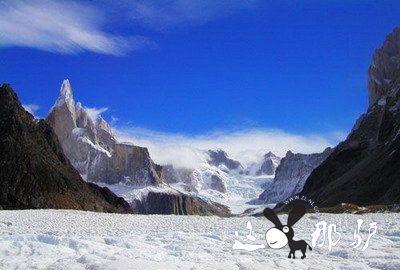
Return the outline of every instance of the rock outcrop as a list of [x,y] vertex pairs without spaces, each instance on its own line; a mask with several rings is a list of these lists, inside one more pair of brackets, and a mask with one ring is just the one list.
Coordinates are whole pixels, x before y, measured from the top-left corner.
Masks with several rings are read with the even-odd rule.
[[215,215],[224,217],[230,215],[229,208],[223,205],[214,202],[208,201],[176,191],[177,192],[150,192],[141,200],[135,200],[132,205],[135,210],[139,213],[146,214],[157,214],[161,213],[165,214],[186,215]]
[[211,174],[211,179],[210,188],[214,190],[218,191],[222,193],[226,193],[227,191],[224,181],[221,178],[221,177],[215,174],[213,174],[212,176]]
[[110,184],[119,183],[124,183],[132,186],[139,187],[150,185],[157,185],[161,183],[161,166],[156,165],[151,159],[147,149],[142,147],[128,144],[119,143],[113,134],[111,128],[105,120],[99,116],[95,119],[91,119],[84,107],[79,103],[75,103],[73,96],[72,89],[68,80],[64,80],[61,88],[60,95],[51,110],[47,118],[50,124],[53,128],[62,146],[64,153],[73,165],[86,180],[92,182],[102,182]]
[[373,61],[369,69],[368,87],[369,95],[369,106],[367,112],[360,117],[348,137],[336,147],[333,153],[317,168],[313,172],[308,179],[301,194],[312,198],[320,207],[331,206],[341,203],[353,203],[359,205],[384,204],[400,203],[400,74],[400,28],[396,28],[387,38],[381,48],[377,49],[373,57]]
[[[131,207],[122,198],[118,197],[106,188],[101,188],[95,185],[84,182],[65,156],[53,130],[45,120],[36,121],[33,116],[23,109],[16,95],[9,85],[3,84],[0,89],[0,208],[5,209],[19,209],[42,208],[69,209],[123,213],[131,213]],[[73,112],[64,115],[64,121],[69,128],[73,128],[75,116]],[[72,110],[68,95],[65,91],[66,103],[62,110]]]
[[313,170],[321,164],[332,152],[332,148],[327,148],[322,153],[308,154],[293,153],[289,150],[285,157],[281,159],[280,163],[276,170],[274,180],[271,182],[265,185],[265,191],[259,196],[259,200],[265,203],[276,203],[281,202],[292,196],[302,191],[306,180]]

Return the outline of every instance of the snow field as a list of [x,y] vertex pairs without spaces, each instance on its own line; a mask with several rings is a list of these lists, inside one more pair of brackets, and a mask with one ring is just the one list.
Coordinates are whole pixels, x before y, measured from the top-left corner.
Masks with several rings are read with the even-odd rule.
[[[311,234],[314,230],[314,225],[321,220],[336,224],[343,238],[329,253],[326,242],[322,248],[315,247],[313,251],[307,251],[307,258],[301,261],[299,253],[296,260],[286,258],[289,252],[288,248],[277,250],[266,248],[251,252],[235,250],[231,249],[235,239],[235,231],[239,232],[239,240],[244,242],[248,232],[246,228],[247,221],[251,221],[254,235],[257,240],[253,244],[265,244],[264,237],[266,230],[272,226],[265,218],[244,217],[228,218],[192,216],[128,215],[98,213],[66,210],[21,210],[17,211],[0,211],[0,269],[190,269],[316,269],[376,269],[395,270],[400,269],[400,214],[369,214],[365,215],[339,214],[322,214],[318,220],[314,215],[308,214],[294,226],[295,239],[303,239],[311,244]],[[371,239],[368,249],[364,252],[347,247],[352,241],[357,218],[365,219],[361,231],[364,242],[368,234],[368,223],[378,222],[378,232]],[[284,224],[287,216],[281,214],[280,218]]]

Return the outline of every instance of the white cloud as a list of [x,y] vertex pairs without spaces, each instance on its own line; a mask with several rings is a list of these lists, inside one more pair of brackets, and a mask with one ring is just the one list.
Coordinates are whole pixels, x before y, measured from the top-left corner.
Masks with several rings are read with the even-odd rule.
[[22,104],[23,108],[30,113],[35,117],[36,117],[36,111],[38,111],[40,107],[38,105],[34,104]]
[[150,154],[155,161],[160,164],[172,164],[176,166],[191,167],[195,167],[206,158],[202,151],[210,149],[223,149],[233,158],[245,164],[260,160],[265,153],[271,151],[280,156],[284,156],[288,150],[299,153],[313,153],[323,151],[326,147],[336,145],[342,138],[337,135],[345,133],[332,133],[323,135],[315,134],[303,135],[293,134],[280,130],[269,129],[251,130],[243,130],[229,133],[223,132],[217,132],[199,136],[192,136],[177,134],[162,133],[139,128],[124,128],[115,128],[114,130],[120,141],[129,142],[142,146],[148,147]]
[[70,54],[82,51],[91,51],[97,53],[116,55],[120,55],[124,54],[128,51],[137,49],[152,43],[147,38],[140,36],[136,36],[127,38],[110,34],[102,30],[103,24],[103,17],[101,13],[92,6],[72,1],[41,0],[33,1],[21,1],[8,0],[0,2],[0,46],[7,47],[13,46],[30,47],[47,51]]
[[228,16],[242,10],[250,9],[258,6],[261,1],[257,0],[201,0],[203,1],[195,0],[139,0],[135,1],[129,1],[127,5],[128,9],[131,9],[131,15],[133,19],[152,28],[161,29],[169,28],[175,26],[200,25],[219,18]]
[[83,108],[85,109],[90,118],[94,121],[95,121],[100,114],[108,110],[108,108],[106,107],[98,108],[92,107],[94,108],[87,107]]
[[164,0],[132,0],[116,1],[104,0],[100,1],[52,0],[0,0],[0,47],[28,47],[53,52],[68,54],[78,53],[82,51],[89,51],[97,53],[115,55],[123,55],[130,51],[148,47],[155,48],[157,44],[144,35],[127,36],[111,34],[105,30],[105,23],[116,23],[116,25],[124,25],[130,31],[135,31],[134,27],[138,25],[145,26],[157,30],[161,30],[169,28],[203,24],[216,19],[259,6],[260,0]]

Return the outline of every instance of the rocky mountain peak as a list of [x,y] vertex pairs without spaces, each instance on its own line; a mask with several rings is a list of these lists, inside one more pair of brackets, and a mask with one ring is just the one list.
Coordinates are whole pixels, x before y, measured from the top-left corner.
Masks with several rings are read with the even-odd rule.
[[285,156],[286,157],[291,157],[295,155],[290,149],[289,152],[288,150]]
[[307,178],[312,172],[316,168],[333,152],[332,148],[328,147],[322,153],[306,154],[297,153],[295,154],[291,151],[287,152],[285,157],[281,159],[277,168],[276,168],[274,180],[266,186],[266,190],[260,195],[259,199],[264,202],[269,203],[275,203],[280,202],[302,191]]
[[264,155],[264,159],[265,158],[277,157],[275,154],[270,151]]
[[55,106],[62,106],[65,104],[67,107],[71,112],[71,113],[75,113],[75,103],[74,101],[72,88],[68,79],[64,79],[60,89],[60,95],[57,100],[55,104]]
[[1,101],[3,101],[6,106],[11,106],[20,105],[20,104],[16,95],[9,84],[2,84],[2,86],[0,88],[1,90],[0,95]]
[[207,152],[210,158],[208,162],[209,162],[210,165],[217,166],[224,165],[227,169],[231,170],[238,169],[243,169],[243,167],[240,162],[229,158],[226,152],[220,149],[216,150],[210,150]]
[[351,132],[344,141],[337,145],[326,161],[314,170],[307,181],[301,194],[312,198],[320,206],[331,206],[345,202],[359,205],[378,204],[392,204],[400,202],[400,150],[400,63],[400,28],[396,28],[386,38],[381,47],[375,51],[372,63],[368,71],[368,91],[370,102],[368,110],[357,121]]
[[370,106],[379,103],[383,105],[387,96],[397,94],[393,92],[398,92],[398,88],[395,89],[392,87],[394,82],[400,73],[400,28],[395,28],[386,38],[382,46],[375,51],[372,63],[369,68],[368,73],[368,86],[369,102]]
[[121,198],[117,197],[107,189],[104,189],[92,184],[85,183],[64,155],[56,136],[46,120],[35,121],[32,115],[25,111],[11,87],[5,84],[0,89],[0,150],[0,162],[1,166],[0,175],[0,209],[7,209],[45,208],[72,209],[111,212],[131,212],[130,206]]
[[271,175],[275,174],[275,171],[280,162],[281,158],[277,156],[273,153],[270,151],[264,155],[264,158],[261,165],[259,169],[256,173],[256,175]]
[[61,84],[61,89],[60,91],[62,96],[69,99],[73,99],[73,95],[71,86],[69,80],[70,79],[64,79],[62,85]]
[[71,86],[68,80],[64,80],[61,87],[60,94],[55,104],[47,117],[48,121],[53,128],[61,144],[65,154],[72,164],[85,179],[92,182],[100,182],[115,183],[122,182],[132,185],[155,185],[161,183],[160,174],[160,168],[152,161],[146,148],[123,144],[119,144],[113,134],[111,128],[105,120],[100,116],[93,120],[84,106],[79,102],[75,104]]

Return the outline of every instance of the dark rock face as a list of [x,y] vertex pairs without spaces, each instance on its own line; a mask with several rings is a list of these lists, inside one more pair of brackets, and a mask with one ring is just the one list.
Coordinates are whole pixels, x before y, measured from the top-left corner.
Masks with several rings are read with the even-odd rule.
[[0,87],[0,206],[4,209],[19,209],[42,208],[69,209],[108,212],[127,213],[132,211],[129,204],[106,189],[84,182],[65,156],[54,132],[45,120],[35,121],[32,115],[23,109],[16,95],[8,84]]
[[341,203],[353,203],[359,205],[386,204],[400,203],[400,74],[400,29],[398,28],[388,36],[382,47],[375,52],[372,65],[369,70],[369,88],[370,104],[366,113],[359,118],[347,139],[339,144],[334,151],[310,176],[307,180],[302,194],[314,199],[320,206],[331,206]]
[[368,71],[368,90],[370,106],[372,106],[378,102],[383,97],[387,96],[391,92],[393,92],[393,82],[398,80],[400,63],[400,28],[396,28],[386,39],[381,48],[378,48],[375,52],[373,57],[373,61]]
[[210,158],[209,161],[208,161],[210,165],[216,166],[225,165],[227,169],[232,170],[239,169],[243,169],[243,167],[240,163],[240,162],[229,158],[226,153],[222,150],[210,150],[209,149],[208,154]]
[[206,215],[229,216],[230,214],[229,210],[227,207],[214,202],[207,202],[197,197],[189,196],[185,194],[178,192],[171,193],[157,192],[149,192],[145,199],[141,201],[136,200],[133,204],[133,208],[139,213],[144,214],[164,214],[187,215]]
[[226,193],[227,191],[226,187],[222,179],[217,175],[212,175],[211,178],[211,186],[209,186],[213,189],[223,193]]

